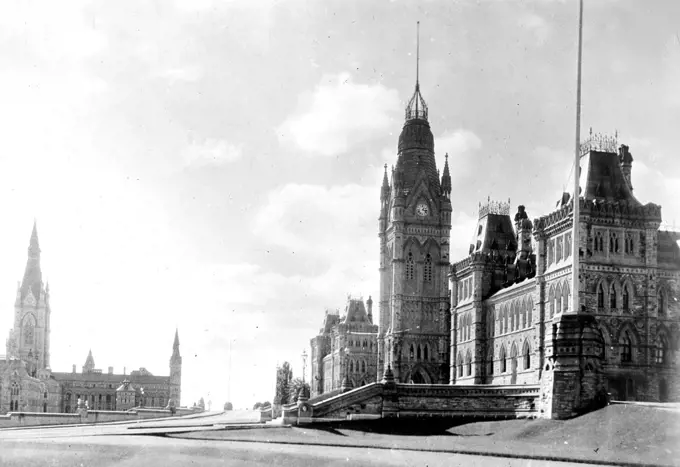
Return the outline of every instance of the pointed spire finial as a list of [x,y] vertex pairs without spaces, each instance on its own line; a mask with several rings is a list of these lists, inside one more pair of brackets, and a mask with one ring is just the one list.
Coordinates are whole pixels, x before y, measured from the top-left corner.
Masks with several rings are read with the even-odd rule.
[[419,27],[420,23],[418,20],[417,25],[417,51],[416,78],[416,88],[419,88]]

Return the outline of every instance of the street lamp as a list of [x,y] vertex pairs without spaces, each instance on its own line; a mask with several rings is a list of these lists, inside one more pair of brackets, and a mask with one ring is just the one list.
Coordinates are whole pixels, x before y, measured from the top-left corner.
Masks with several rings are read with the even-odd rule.
[[302,380],[303,384],[305,383],[306,363],[307,358],[308,354],[307,353],[305,348],[301,356],[302,358],[302,364],[303,368],[302,373]]

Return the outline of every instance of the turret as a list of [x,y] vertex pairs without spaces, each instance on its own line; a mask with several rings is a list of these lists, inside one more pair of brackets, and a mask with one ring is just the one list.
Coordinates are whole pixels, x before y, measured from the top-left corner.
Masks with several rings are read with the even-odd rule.
[[90,349],[84,365],[82,368],[82,373],[90,373],[94,371],[95,367],[95,365],[92,353]]
[[368,319],[371,324],[373,324],[373,320],[372,309],[373,301],[371,297],[370,295],[366,303],[367,309],[367,313]]
[[441,180],[441,185],[442,195],[449,199],[452,188],[448,162],[448,152],[445,155],[445,162],[444,171]]
[[173,345],[173,352],[169,363],[170,369],[170,376],[169,380],[170,392],[170,397],[174,402],[176,406],[180,407],[181,395],[181,375],[182,359],[179,348],[179,343],[178,330],[176,329]]

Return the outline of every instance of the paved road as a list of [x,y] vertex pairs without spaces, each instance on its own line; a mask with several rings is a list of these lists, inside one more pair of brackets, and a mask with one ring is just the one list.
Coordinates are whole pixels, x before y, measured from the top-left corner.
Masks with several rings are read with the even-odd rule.
[[435,466],[463,465],[470,466],[581,466],[585,464],[540,461],[436,452],[421,452],[400,448],[394,448],[302,445],[276,442],[266,443],[267,431],[261,432],[265,438],[257,442],[166,437],[166,433],[213,430],[239,425],[260,430],[288,430],[282,427],[255,428],[259,413],[247,411],[222,412],[170,419],[87,425],[0,430],[0,463],[3,467],[16,466],[123,466],[163,467],[186,466],[300,466],[313,465],[374,466],[378,465]]
[[171,467],[198,466],[305,466],[309,465],[338,466],[449,466],[453,465],[503,467],[526,466],[584,466],[578,464],[464,455],[458,454],[363,448],[325,447],[220,441],[210,441],[170,438],[155,436],[113,436],[70,437],[3,441],[0,450],[0,464],[4,467],[28,467],[45,465],[102,467],[115,466]]

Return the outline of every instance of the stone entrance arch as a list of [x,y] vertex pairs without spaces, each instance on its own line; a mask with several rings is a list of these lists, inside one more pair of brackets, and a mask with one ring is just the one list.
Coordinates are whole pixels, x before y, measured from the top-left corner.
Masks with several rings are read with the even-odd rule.
[[407,379],[407,382],[415,384],[432,384],[432,379],[425,369],[421,367],[417,367],[412,370]]

